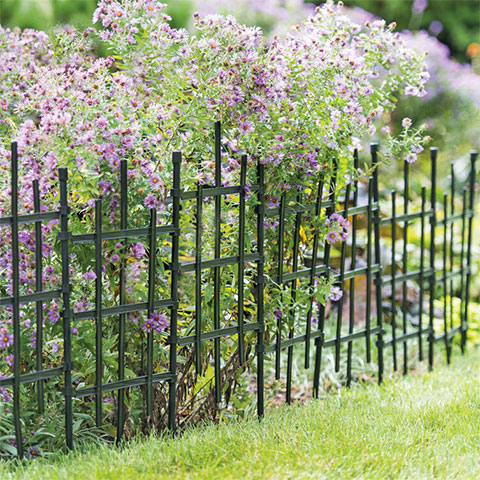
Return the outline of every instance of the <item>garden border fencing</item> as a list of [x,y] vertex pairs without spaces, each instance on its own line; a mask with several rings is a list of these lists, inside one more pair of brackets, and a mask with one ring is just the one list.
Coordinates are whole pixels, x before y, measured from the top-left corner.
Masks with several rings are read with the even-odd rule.
[[[465,348],[470,295],[476,152],[472,151],[469,176],[461,194],[462,209],[455,211],[456,186],[453,167],[450,192],[443,195],[443,218],[439,218],[437,195],[437,149],[430,149],[432,184],[427,208],[427,187],[421,188],[421,211],[410,211],[409,163],[404,163],[403,211],[398,213],[396,192],[391,193],[391,216],[381,217],[379,191],[379,169],[375,168],[368,182],[368,202],[360,206],[358,179],[347,185],[342,198],[336,190],[336,174],[328,181],[329,198],[321,198],[325,186],[320,182],[315,203],[305,205],[299,197],[294,205],[282,194],[279,207],[266,207],[264,198],[265,182],[264,166],[259,162],[256,168],[256,183],[248,187],[256,197],[257,232],[245,232],[245,195],[248,161],[247,155],[242,155],[239,186],[221,186],[221,125],[215,124],[215,185],[201,185],[194,191],[181,191],[181,152],[173,152],[173,184],[169,200],[172,205],[172,222],[167,225],[157,225],[156,210],[152,208],[150,223],[142,228],[128,228],[127,161],[122,160],[120,171],[120,230],[106,232],[102,226],[102,199],[95,201],[95,233],[74,235],[69,232],[69,217],[67,168],[59,168],[60,209],[52,212],[41,212],[38,181],[33,182],[34,214],[18,215],[18,163],[17,146],[13,142],[11,152],[11,215],[0,219],[0,225],[12,227],[13,294],[0,299],[0,307],[11,307],[14,339],[13,375],[0,380],[0,387],[13,387],[13,414],[18,457],[23,457],[21,418],[20,389],[21,384],[35,384],[39,413],[45,412],[44,381],[63,376],[63,394],[65,405],[65,442],[68,449],[74,446],[72,398],[77,397],[94,397],[97,427],[101,425],[103,416],[103,395],[108,392],[118,392],[117,441],[124,435],[124,393],[126,388],[143,386],[145,390],[145,416],[152,416],[154,382],[167,382],[169,386],[168,409],[168,428],[176,429],[177,349],[188,344],[194,346],[196,371],[202,370],[201,344],[207,341],[214,341],[214,376],[215,400],[220,404],[222,395],[220,346],[222,337],[238,336],[238,352],[240,364],[245,362],[244,333],[256,331],[257,411],[261,418],[264,414],[265,379],[264,360],[267,355],[274,354],[276,379],[281,377],[281,355],[287,353],[286,402],[292,400],[292,367],[294,346],[303,344],[305,368],[309,368],[313,341],[314,355],[313,396],[319,395],[322,352],[331,347],[335,352],[335,370],[340,369],[340,346],[347,344],[347,385],[352,381],[352,346],[355,341],[365,341],[367,362],[372,360],[372,342],[377,347],[378,379],[382,381],[387,348],[391,346],[394,369],[398,368],[398,354],[403,353],[403,371],[407,374],[408,342],[417,341],[419,360],[425,358],[424,343],[426,339],[429,367],[433,366],[435,344],[442,343],[450,362],[453,338],[459,334],[462,353]],[[162,236],[171,236],[170,283],[171,298],[155,300],[154,281],[157,258],[150,254],[149,262],[148,301],[134,304],[126,302],[126,263],[122,261],[119,272],[119,303],[112,307],[104,307],[102,295],[102,241],[116,239],[125,247],[131,238],[147,237],[150,252],[155,252],[158,239]],[[345,295],[338,302],[338,308],[327,313],[325,306],[319,308],[316,329],[312,325],[312,302],[306,306],[305,329],[301,333],[289,326],[287,339],[282,336],[284,318],[278,318],[275,342],[265,344],[264,288],[270,282],[290,286],[293,299],[300,280],[308,280],[308,288],[313,289],[315,278],[319,274],[334,278],[343,287],[349,281],[348,333],[342,333]],[[154,373],[153,332],[147,334],[147,375],[125,379],[125,325],[127,314],[138,312],[152,313],[156,309],[170,309],[170,327],[167,342],[170,354],[168,372]],[[339,272],[331,267],[331,245],[326,241],[319,256],[320,238],[316,232],[313,237],[311,266],[299,265],[299,242],[302,217],[308,211],[320,216],[323,210],[328,215],[336,212],[351,220],[352,227],[350,264],[347,269],[347,242],[341,244]],[[95,309],[84,312],[73,312],[70,302],[69,245],[86,242],[95,244]],[[96,327],[96,385],[75,389],[72,383],[72,323],[94,318]],[[42,369],[43,332],[42,303],[54,299],[62,299],[64,362],[58,368]],[[41,223],[59,219],[62,280],[60,289],[47,291],[42,290],[42,246]],[[36,291],[22,296],[19,290],[19,225],[34,223],[36,243]],[[221,257],[221,227],[222,197],[239,193],[239,254],[231,257]],[[20,307],[26,303],[36,304],[36,371],[20,373]],[[118,380],[102,383],[102,319],[107,316],[118,316]],[[185,337],[178,336],[179,276],[185,272],[194,272],[196,297],[194,334]],[[221,267],[238,265],[238,312],[236,324],[222,329],[220,301]],[[179,250],[181,203],[185,200],[196,200],[196,256],[194,261],[180,262]],[[264,220],[278,218],[278,259],[276,279],[267,278],[264,272]],[[205,197],[214,198],[215,218],[215,253],[213,259],[202,259],[202,207]],[[243,315],[244,262],[255,263],[256,319],[248,322]],[[214,305],[212,330],[202,332],[202,270],[213,270]],[[421,223],[420,269],[408,271],[407,240],[410,226],[415,220]],[[366,278],[366,322],[364,328],[355,328],[355,280],[359,278]],[[417,281],[420,291],[418,322],[413,331],[407,316],[407,282]],[[285,219],[290,215],[295,217],[292,268],[285,271],[284,260]],[[381,266],[381,231],[387,228],[391,229],[392,261],[389,276]],[[441,335],[434,332],[434,299],[439,286],[444,304],[444,325]],[[454,279],[460,279],[460,324],[454,325],[452,298]],[[384,322],[383,290],[390,287],[392,298],[389,324]],[[358,219],[367,217],[367,246],[358,244]],[[403,226],[401,270],[396,265],[397,228]],[[454,260],[454,226],[461,224],[460,259]],[[336,318],[335,336],[326,339],[325,324],[328,315]],[[434,242],[442,228],[442,269],[436,267],[438,253]],[[256,252],[245,253],[245,234],[256,235]],[[395,294],[399,285],[402,289],[401,312],[397,313]],[[358,250],[366,247],[366,265],[358,264]],[[371,144],[371,159],[374,168],[377,162],[377,144]],[[355,150],[354,162],[357,169],[359,158]],[[424,302],[428,296],[428,309],[424,312]],[[397,327],[396,316],[401,317],[401,326]],[[428,325],[423,323],[424,316],[428,316]],[[389,327],[391,338],[385,338]]]

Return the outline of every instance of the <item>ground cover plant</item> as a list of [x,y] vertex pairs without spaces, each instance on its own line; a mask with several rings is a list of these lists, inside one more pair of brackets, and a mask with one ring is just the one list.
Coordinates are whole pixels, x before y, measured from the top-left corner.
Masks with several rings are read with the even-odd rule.
[[448,478],[469,479],[477,477],[480,470],[478,432],[480,427],[478,397],[479,353],[472,350],[464,357],[455,357],[452,365],[440,367],[431,373],[424,372],[378,386],[359,386],[336,395],[328,395],[322,400],[275,410],[262,421],[232,422],[218,426],[211,425],[190,431],[180,438],[151,438],[120,448],[92,445],[68,455],[61,453],[50,459],[41,459],[23,464],[0,463],[0,476],[5,479],[74,479],[189,478],[196,479],[229,478],[273,479],[284,478],[316,479],[321,478],[344,479],[358,478],[373,479],[395,478],[399,479]]
[[[343,15],[341,5],[326,4],[290,34],[266,44],[259,28],[241,26],[233,17],[195,15],[197,35],[170,27],[165,5],[154,1],[106,1],[100,1],[93,20],[103,28],[82,32],[66,26],[51,37],[41,32],[0,30],[2,96],[0,126],[0,166],[5,173],[0,188],[0,215],[9,215],[9,142],[17,140],[23,181],[19,194],[21,213],[34,211],[33,181],[38,179],[42,211],[58,208],[57,166],[69,167],[72,217],[70,228],[74,234],[88,232],[93,221],[95,198],[101,197],[108,210],[104,211],[104,224],[111,229],[119,229],[119,169],[122,158],[128,160],[130,226],[143,225],[153,208],[158,212],[158,223],[168,222],[171,212],[165,200],[171,186],[171,151],[181,149],[183,190],[216,183],[211,171],[214,158],[212,135],[214,122],[221,121],[222,185],[238,184],[241,154],[265,165],[268,189],[265,195],[270,206],[277,206],[283,194],[289,201],[302,195],[305,201],[313,197],[321,180],[326,186],[337,168],[344,183],[369,172],[353,169],[352,153],[363,135],[374,135],[384,112],[394,111],[397,94],[422,96],[428,76],[423,57],[407,47],[392,26],[378,19],[362,28]],[[44,352],[37,352],[38,332],[34,307],[22,308],[22,358],[12,357],[11,309],[1,310],[1,374],[8,375],[16,362],[25,372],[33,369],[40,354],[44,368],[61,366],[63,351],[60,315],[62,305],[55,301],[42,305]],[[110,306],[118,303],[116,272],[126,266],[128,301],[146,301],[147,244],[141,241],[129,244],[110,242],[104,246],[103,271],[104,297]],[[164,311],[155,311],[148,317],[131,314],[127,323],[126,376],[144,375],[145,340],[154,336],[155,372],[164,371],[167,357],[168,320]],[[31,434],[27,446],[31,456],[59,447],[60,393],[50,393],[47,399],[52,408],[48,415],[38,417],[33,391],[27,388],[22,389],[23,422]],[[76,313],[91,309],[93,303],[92,288],[97,276],[93,269],[93,249],[84,248],[71,251],[73,295]],[[95,323],[89,321],[76,324],[72,330],[75,346],[75,387],[94,384]],[[410,118],[404,118],[399,136],[391,136],[385,127],[385,159],[398,156],[413,162],[426,141],[422,127],[415,128]],[[59,288],[60,269],[56,221],[43,227],[43,289]],[[34,233],[26,228],[19,233],[22,244],[20,262],[21,293],[32,293],[36,279]],[[92,430],[91,399],[76,403],[75,434],[112,436],[114,396],[104,398],[110,423],[101,432]],[[305,235],[316,233],[333,243],[346,241],[349,221],[338,215],[313,221]],[[115,378],[117,366],[117,321],[109,318],[104,322],[104,380]],[[2,298],[12,293],[11,232],[2,226],[0,256]],[[283,315],[291,301],[290,293],[274,287],[267,294],[268,336],[274,337],[275,319]],[[193,287],[187,278],[183,287],[180,324],[183,334],[190,332],[196,319],[193,310]],[[225,220],[223,255],[236,254],[238,217],[234,213],[239,197],[230,198],[233,214]],[[129,436],[148,426],[139,422],[144,407],[142,394],[127,398]],[[298,293],[296,301],[303,304],[314,294],[317,306],[341,294],[320,277],[315,292]],[[234,318],[235,306],[232,283],[222,285],[226,323]],[[204,330],[211,329],[212,291],[205,277],[202,282],[206,305]],[[157,295],[167,292],[170,274],[161,261],[158,266]],[[181,251],[185,259],[192,259],[194,245],[187,221]],[[206,238],[213,230],[214,201],[204,205]],[[10,413],[11,391],[2,388],[2,413]],[[267,222],[267,244],[272,245],[279,225]],[[237,349],[234,338],[222,353],[226,363]],[[109,57],[95,58],[95,46],[100,43],[109,50]],[[212,374],[206,363],[200,386],[211,385]],[[16,447],[7,434],[2,443],[4,452],[13,453]],[[198,392],[197,376],[184,400],[186,405]],[[192,351],[182,351],[186,372],[190,373]],[[11,431],[10,415],[2,415],[4,431]],[[204,245],[205,256],[212,256],[213,244],[207,240]],[[244,196],[254,205],[247,186],[255,180],[248,176]],[[171,245],[160,245],[165,258]],[[275,255],[273,248],[266,251],[269,260]]]

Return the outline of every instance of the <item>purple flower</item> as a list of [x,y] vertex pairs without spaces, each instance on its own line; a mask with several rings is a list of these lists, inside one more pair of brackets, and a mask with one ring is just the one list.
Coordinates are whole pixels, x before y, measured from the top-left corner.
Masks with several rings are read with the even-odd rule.
[[59,346],[55,341],[52,345],[52,352],[53,354],[57,354],[59,350]]
[[348,230],[350,228],[350,224],[349,220],[342,217],[342,218],[339,222],[340,225],[346,230]]
[[98,277],[97,276],[93,270],[89,270],[83,274],[83,277],[85,281],[92,280],[94,280]]
[[336,302],[340,300],[343,296],[343,293],[340,287],[336,286],[331,286],[329,295],[329,299],[332,301]]
[[66,34],[72,37],[76,36],[75,35],[75,33],[72,27],[68,26],[64,26],[64,30]]
[[14,356],[12,355],[7,355],[5,358],[7,365],[12,366],[14,362]]
[[280,320],[281,319],[283,315],[281,310],[277,308],[278,309],[274,309],[273,313],[277,320]]
[[169,322],[165,316],[161,314],[159,314],[156,323],[156,329],[155,329],[157,333],[160,333],[165,330],[170,326]]
[[340,238],[338,233],[334,231],[329,231],[326,237],[326,241],[330,244],[336,243]]
[[417,155],[414,153],[409,153],[405,158],[406,162],[408,163],[412,163],[416,161],[417,159]]
[[402,120],[402,127],[405,129],[409,128],[411,126],[412,122],[413,121],[409,118],[407,117]]
[[33,447],[28,450],[28,454],[32,457],[40,456],[41,454],[39,449],[35,447]]
[[8,331],[5,327],[0,330],[0,349],[4,349],[12,345],[13,343],[13,335],[8,333]]
[[24,231],[20,231],[18,235],[18,238],[21,243],[25,243],[25,244],[30,242],[31,236],[28,232]]
[[138,259],[140,259],[145,256],[146,252],[146,251],[144,247],[141,243],[138,242],[133,245],[133,252],[134,256]]
[[75,305],[75,311],[77,312],[81,312],[86,311],[90,304],[89,303],[86,297],[87,296],[82,296],[80,301],[78,301]]
[[253,123],[245,119],[246,120],[242,121],[239,127],[242,134],[245,134],[249,132],[253,131]]
[[414,0],[412,7],[412,11],[415,13],[419,14],[421,13],[427,8],[428,4],[428,0]]
[[153,321],[149,319],[147,319],[142,325],[141,327],[144,332],[149,332],[149,333],[153,331],[155,327],[155,325]]
[[145,205],[146,206],[150,209],[152,209],[156,207],[157,206],[157,202],[156,198],[154,194],[148,194],[144,201]]
[[151,186],[154,188],[156,188],[160,187],[161,183],[161,181],[160,177],[156,174],[152,174],[150,177],[149,181]]
[[114,157],[113,155],[110,161],[109,164],[113,169],[119,169],[120,167],[120,159],[115,155]]
[[165,315],[161,314],[157,312],[152,312],[151,316],[147,320],[147,321],[143,323],[141,328],[145,331],[150,332],[155,330],[155,332],[160,333],[167,329],[169,326],[169,322],[165,316]]
[[434,35],[436,36],[440,34],[443,30],[443,26],[441,22],[437,20],[433,20],[430,25],[429,27],[429,31]]
[[214,98],[208,98],[207,101],[207,108],[211,110],[215,108],[216,104],[216,102]]
[[247,183],[244,188],[243,195],[244,199],[248,199],[250,195],[250,187],[251,185]]
[[269,204],[268,202],[269,207],[277,207],[279,204],[278,197],[279,196],[275,195],[269,200]]
[[413,147],[412,148],[413,153],[417,154],[421,153],[424,149],[422,146],[418,145]]
[[1,388],[0,386],[0,400],[2,400],[4,402],[9,402],[11,399],[10,395],[7,389]]
[[105,130],[108,126],[108,118],[104,116],[100,116],[96,121],[96,125],[101,129],[99,130]]
[[48,245],[44,243],[43,245],[42,243],[42,252],[43,256],[48,257],[50,257],[53,253],[53,249]]
[[265,226],[272,229],[276,228],[279,224],[279,221],[275,220],[275,221],[268,222],[270,221],[266,220],[264,222]]

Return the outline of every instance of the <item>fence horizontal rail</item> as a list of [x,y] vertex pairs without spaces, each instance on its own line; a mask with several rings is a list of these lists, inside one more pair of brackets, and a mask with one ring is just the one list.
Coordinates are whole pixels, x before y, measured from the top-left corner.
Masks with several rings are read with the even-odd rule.
[[[154,373],[150,378],[146,375],[141,377],[137,377],[132,379],[125,379],[113,382],[102,384],[102,392],[106,393],[122,389],[146,385],[150,382],[162,382],[175,380],[175,377],[170,373]],[[95,395],[97,394],[97,387],[88,387],[74,390],[74,396],[78,398]]]
[[[37,222],[42,222],[55,220],[59,220],[59,212],[46,212],[44,213],[38,213],[22,215],[18,215],[15,220],[15,223],[19,225]],[[14,221],[13,216],[7,216],[5,217],[0,217],[0,226],[7,226],[11,225]]]
[[[134,237],[148,237],[152,235],[150,228],[137,228],[135,229],[130,229],[114,231],[108,231],[102,232],[102,240],[121,240]],[[70,239],[73,244],[91,242],[95,242],[96,238],[95,233],[83,234],[71,235]],[[156,226],[156,235],[166,235],[179,234],[179,230],[172,226]]]
[[[148,302],[141,302],[143,303],[126,304],[109,307],[105,307],[101,309],[101,317],[108,317],[117,316],[123,314],[135,313],[137,312],[144,311],[149,307]],[[93,319],[99,316],[98,310],[88,310],[90,311],[76,312],[73,313],[73,320],[82,320]],[[169,299],[157,300],[153,302],[153,308],[160,309],[169,308],[174,305],[174,301]]]

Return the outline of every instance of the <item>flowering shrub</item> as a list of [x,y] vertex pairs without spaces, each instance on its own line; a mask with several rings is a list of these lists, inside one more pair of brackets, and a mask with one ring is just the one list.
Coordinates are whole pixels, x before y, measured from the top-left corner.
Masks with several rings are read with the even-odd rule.
[[[266,45],[259,28],[242,26],[232,17],[195,15],[196,37],[170,26],[165,4],[150,0],[100,0],[92,20],[103,28],[81,32],[65,27],[50,38],[40,32],[0,30],[2,97],[0,115],[0,167],[5,173],[0,182],[0,216],[9,215],[9,141],[17,139],[21,171],[20,208],[25,214],[33,211],[32,181],[39,180],[42,212],[58,208],[57,167],[66,166],[70,171],[70,229],[74,234],[88,231],[94,219],[94,199],[103,198],[105,228],[119,229],[119,161],[128,159],[129,199],[129,226],[145,226],[150,208],[159,210],[159,222],[169,221],[170,209],[165,200],[171,187],[171,151],[182,150],[182,188],[186,190],[214,183],[213,121],[222,121],[222,185],[239,184],[239,155],[247,152],[251,164],[262,161],[266,169],[266,199],[270,206],[278,206],[280,199],[313,201],[319,180],[326,185],[338,169],[340,186],[357,174],[350,159],[362,136],[374,134],[383,113],[393,111],[397,93],[422,97],[427,76],[423,57],[407,47],[392,26],[380,20],[368,24],[365,32],[342,13],[341,5],[326,4],[289,34]],[[125,251],[122,243],[105,242],[103,253],[103,296],[108,307],[117,303],[117,275],[121,259],[127,260],[127,296],[129,302],[147,301],[147,263],[149,255],[142,241],[130,243]],[[155,371],[162,371],[167,361],[165,339],[169,325],[164,311],[147,318],[131,314],[127,327],[126,376],[144,375],[145,333],[155,332]],[[95,279],[93,245],[71,247],[74,311],[81,312],[92,308]],[[87,320],[74,324],[75,386],[93,384],[95,323]],[[63,352],[59,302],[44,303],[44,367],[60,365]],[[55,238],[59,225],[54,220],[43,227],[44,290],[58,288],[60,275],[59,248]],[[330,244],[346,240],[349,227],[347,219],[336,215],[311,220],[311,227],[302,232],[302,256],[315,230]],[[266,295],[269,336],[274,332],[274,319],[308,300],[310,292],[297,292],[295,305],[289,292],[273,286]],[[21,293],[35,291],[35,233],[22,227],[20,261]],[[407,121],[400,136],[390,137],[386,150],[391,155],[415,155],[422,147],[422,133]],[[117,320],[104,319],[104,382],[117,378]],[[230,211],[222,226],[222,255],[237,255],[238,196],[229,196]],[[35,343],[34,306],[22,308],[22,348],[26,370],[33,368]],[[7,281],[0,289],[1,297],[12,293],[11,229],[1,227],[0,270]],[[0,313],[2,372],[8,376],[12,362],[11,312],[7,309]],[[183,279],[180,328],[185,335],[194,325],[192,279]],[[181,246],[186,259],[195,254],[192,239],[194,206],[184,205]],[[267,221],[266,275],[275,275],[277,222]],[[204,211],[204,254],[213,256],[213,206],[207,201]],[[222,302],[225,323],[233,321],[235,304],[234,284],[224,283]],[[341,298],[341,292],[320,277],[314,294],[317,302]],[[213,291],[206,277],[201,280],[206,309],[203,329],[210,329]],[[169,273],[160,261],[157,270],[156,288],[158,296],[168,297]],[[129,402],[131,429],[137,428],[135,413],[141,410],[141,401],[132,397]],[[112,55],[99,59],[92,54],[95,43],[102,42]],[[255,300],[250,293],[244,309],[253,316]],[[160,257],[168,257],[168,242],[161,245]],[[251,167],[247,185],[256,182]],[[246,278],[245,291],[251,290],[252,278]],[[237,347],[233,341],[224,358]],[[293,260],[287,255],[285,261],[289,269]],[[25,404],[32,399],[25,389]]]

